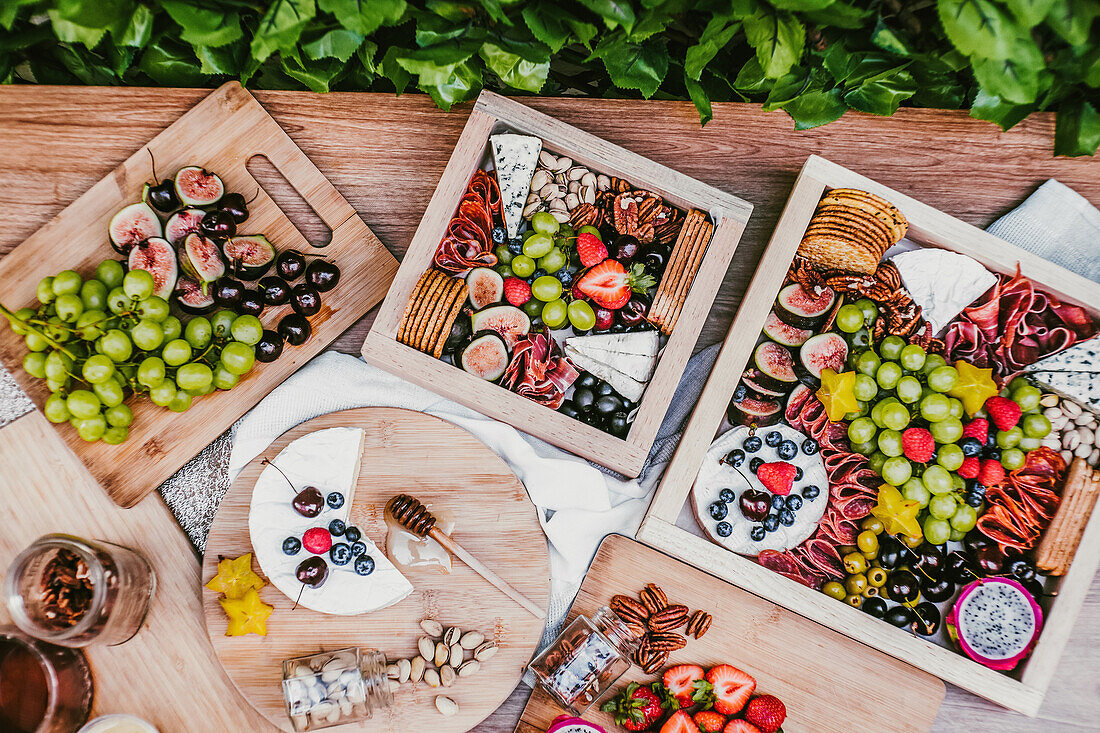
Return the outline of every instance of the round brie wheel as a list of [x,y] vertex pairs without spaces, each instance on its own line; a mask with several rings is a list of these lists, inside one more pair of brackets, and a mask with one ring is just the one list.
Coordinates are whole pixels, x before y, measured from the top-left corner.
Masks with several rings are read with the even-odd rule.
[[[692,490],[692,507],[699,525],[712,541],[733,552],[755,558],[763,550],[787,550],[800,544],[814,533],[829,501],[828,477],[819,451],[807,456],[801,449],[802,442],[809,437],[783,423],[755,430],[755,435],[761,439],[761,448],[752,454],[746,451],[744,461],[736,468],[721,461],[733,449],[743,449],[744,440],[750,436],[750,427],[738,426],[721,435],[709,448]],[[742,493],[751,488],[771,494],[750,469],[749,464],[753,458],[760,458],[764,463],[785,462],[802,469],[802,477],[794,481],[789,496],[798,496],[803,499],[802,506],[796,511],[794,524],[788,527],[780,524],[775,531],[766,532],[763,540],[753,540],[750,535],[753,528],[762,525],[743,516],[739,503]],[[765,443],[766,435],[778,431],[784,440],[792,440],[799,449],[793,458],[785,461],[778,454],[778,446],[772,447]],[[710,506],[719,501],[722,489],[730,489],[734,494],[734,500],[726,504],[726,516],[719,521],[711,517]],[[802,496],[802,488],[811,485],[818,487],[818,495],[812,500]],[[728,536],[719,536],[718,525],[723,522],[728,523],[731,530]]]

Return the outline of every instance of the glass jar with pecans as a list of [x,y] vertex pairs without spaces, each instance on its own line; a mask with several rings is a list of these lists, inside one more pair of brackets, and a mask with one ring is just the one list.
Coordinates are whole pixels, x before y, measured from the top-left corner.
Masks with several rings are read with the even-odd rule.
[[25,633],[35,638],[63,646],[81,647],[93,644],[114,645],[123,643],[135,635],[143,623],[155,589],[155,574],[146,559],[136,551],[109,542],[86,540],[64,534],[52,534],[41,537],[14,559],[5,579],[4,594],[7,607],[16,625]]
[[580,716],[630,668],[632,656],[639,641],[619,616],[608,607],[602,605],[590,618],[581,614],[563,630],[556,640],[532,661],[530,668],[540,687],[565,708]]

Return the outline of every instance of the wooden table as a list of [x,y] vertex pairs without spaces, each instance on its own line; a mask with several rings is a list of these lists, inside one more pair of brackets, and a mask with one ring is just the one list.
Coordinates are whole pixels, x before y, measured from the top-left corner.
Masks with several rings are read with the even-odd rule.
[[[752,105],[716,104],[715,120],[702,129],[690,103],[529,99],[532,106],[755,203],[756,209],[702,334],[701,346],[723,337],[798,171],[808,154],[818,153],[981,227],[1008,211],[1044,180],[1053,176],[1100,203],[1100,159],[1052,159],[1053,117],[1036,115],[1007,134],[958,112],[903,110],[890,119],[854,114],[818,130],[795,133],[789,118],[781,112],[766,114]],[[7,86],[0,89],[0,209],[6,214],[0,232],[0,256],[6,253],[203,96],[204,90],[170,90]],[[257,92],[260,100],[397,256],[404,252],[464,123],[468,106],[443,114],[422,96]],[[235,710],[233,692],[220,670],[209,666],[211,651],[200,627],[197,591],[179,600],[179,648],[159,651],[171,654],[167,673],[128,693],[111,675],[155,651],[142,641],[99,653],[93,659],[100,681],[99,710],[121,710],[129,694],[138,713],[169,688],[175,692],[161,704],[177,712],[157,719],[169,733],[189,709],[211,721],[208,730],[261,730],[251,709]],[[1032,721],[950,688],[934,731],[1010,730],[1015,731],[1094,730],[1100,711],[1094,680],[1100,645],[1100,584],[1097,580],[1085,604],[1039,718]],[[48,460],[78,507],[100,507],[95,486],[79,477],[57,440],[36,439],[48,434],[39,415],[28,415],[0,432],[0,445],[16,442],[52,452],[48,459],[32,451],[10,451],[0,461],[0,475],[17,477]],[[199,559],[187,556],[185,539],[159,498],[151,497],[131,512],[136,527],[165,537],[164,588],[194,589]],[[521,687],[478,731],[512,731],[527,694]],[[371,313],[334,344],[339,351],[357,354],[373,317]],[[18,481],[0,482],[5,508],[34,498],[21,493]],[[282,201],[308,236],[313,232],[305,204]]]

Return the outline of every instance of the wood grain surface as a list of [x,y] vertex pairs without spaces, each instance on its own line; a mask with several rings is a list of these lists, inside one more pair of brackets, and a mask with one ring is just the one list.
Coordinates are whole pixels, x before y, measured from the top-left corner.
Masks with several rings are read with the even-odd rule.
[[[427,567],[405,572],[414,592],[397,604],[364,615],[334,616],[305,609],[270,585],[261,590],[261,599],[276,608],[268,622],[268,636],[225,637],[226,619],[215,592],[201,590],[207,632],[222,666],[243,696],[272,723],[289,732],[294,731],[285,712],[281,684],[283,659],[351,646],[378,649],[391,661],[416,656],[420,620],[430,618],[466,630],[479,630],[501,650],[473,677],[458,679],[452,687],[433,689],[425,683],[404,685],[395,695],[394,705],[355,729],[392,733],[430,729],[438,733],[460,733],[477,724],[501,704],[516,685],[543,632],[544,619],[532,615],[456,558],[449,576]],[[547,605],[550,587],[549,558],[546,540],[524,486],[503,460],[468,432],[435,416],[397,408],[361,408],[331,413],[309,420],[284,433],[244,468],[222,500],[207,542],[202,575],[204,582],[216,575],[219,559],[253,552],[247,524],[253,487],[264,466],[295,438],[330,427],[361,427],[366,431],[360,473],[348,520],[381,548],[386,547],[385,503],[396,494],[408,492],[435,511],[450,510],[456,516],[455,540],[543,609]],[[436,695],[447,695],[459,704],[458,714],[444,719],[433,705]]]
[[[121,445],[84,442],[67,422],[56,427],[70,448],[116,502],[130,507],[156,488],[274,388],[314,356],[383,298],[398,265],[363,221],[255,99],[237,83],[229,83],[217,89],[81,195],[76,201],[0,261],[0,297],[11,311],[37,303],[34,292],[40,279],[70,268],[87,275],[105,258],[116,257],[106,237],[108,222],[125,205],[141,200],[143,183],[152,178],[151,161],[155,159],[162,175],[169,175],[185,165],[200,165],[219,174],[228,189],[255,196],[241,234],[264,233],[277,248],[322,253],[342,270],[340,283],[323,297],[320,311],[309,319],[313,332],[306,345],[285,348],[279,360],[254,367],[233,390],[195,399],[192,408],[180,414],[155,405],[146,398],[128,400],[135,416],[127,441]],[[332,232],[330,243],[316,250],[251,175],[247,165],[254,156],[264,156],[280,172]],[[0,325],[0,359],[40,408],[50,395],[45,381],[29,376],[20,367],[28,348],[5,320]],[[289,305],[264,310],[264,328],[271,328],[291,310]],[[8,151],[22,160],[31,159],[29,151]]]
[[[853,113],[823,128],[798,132],[783,112],[764,113],[755,105],[715,104],[715,119],[701,130],[692,104],[678,102],[523,98],[524,103],[754,203],[753,215],[700,337],[700,346],[722,340],[806,156],[816,152],[982,228],[1017,204],[1047,178],[1056,177],[1095,203],[1100,202],[1100,160],[1052,158],[1054,116],[1035,114],[1005,134],[992,124],[970,119],[965,112],[901,109],[890,119]],[[0,204],[8,215],[0,232],[0,255],[8,252],[207,94],[207,90],[23,86],[0,86]],[[468,115],[470,104],[442,114],[426,97],[257,91],[255,95],[396,256],[405,251]],[[1100,653],[1100,580],[1094,580],[1037,719],[1027,719],[951,686],[933,728],[937,733],[1093,731],[1100,716],[1095,660]],[[476,729],[490,733],[512,731],[530,690],[520,685],[506,703]],[[375,314],[375,310],[343,334],[332,346],[346,353],[358,353]],[[182,533],[158,498],[152,500],[160,508],[148,531],[176,535],[172,547],[186,548]],[[208,646],[178,662],[184,676],[205,675],[213,653]],[[102,692],[97,704],[112,711],[133,708],[123,686]],[[201,720],[218,717],[209,730],[262,730],[262,725],[246,725],[233,716],[201,713]],[[18,474],[42,458],[31,455],[8,456],[0,469]],[[311,237],[307,207],[283,207],[307,237]],[[86,481],[65,487],[78,501],[94,485]],[[41,416],[31,415],[41,432],[51,431]],[[223,680],[219,695],[233,695]],[[197,620],[186,628],[201,634]],[[276,186],[268,189],[282,203]],[[196,559],[191,572],[200,575]],[[156,700],[154,689],[144,699]]]
[[[663,589],[671,602],[710,612],[714,621],[702,639],[689,639],[686,648],[672,653],[666,666],[697,663],[705,669],[718,664],[730,664],[757,678],[757,692],[774,694],[784,702],[788,716],[782,727],[789,732],[852,733],[852,720],[859,720],[860,730],[917,733],[928,732],[946,690],[940,680],[727,583],[648,546],[621,535],[609,535],[599,547],[570,614],[570,620],[581,613],[589,616],[618,593],[634,596],[651,581]],[[539,733],[564,711],[542,690],[534,692],[516,729],[517,733]],[[655,679],[634,665],[611,691],[614,695],[628,682],[646,683]],[[610,730],[616,729],[612,716],[592,708],[584,717]],[[859,695],[847,694],[858,687]]]

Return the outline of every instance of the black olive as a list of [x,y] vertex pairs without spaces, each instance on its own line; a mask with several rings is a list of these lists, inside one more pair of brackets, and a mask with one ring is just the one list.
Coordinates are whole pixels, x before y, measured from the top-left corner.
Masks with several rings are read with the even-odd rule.
[[311,316],[317,313],[321,307],[321,301],[319,293],[312,286],[305,284],[300,284],[293,287],[291,291],[291,305],[295,312],[303,316]]
[[290,299],[291,293],[291,289],[288,283],[280,277],[270,276],[261,279],[258,284],[261,293],[264,301],[267,305],[276,306],[284,304]]
[[558,409],[559,412],[568,417],[575,419],[579,419],[581,413],[580,412],[572,401],[566,400],[562,404]]
[[595,391],[598,396],[602,396],[614,394],[614,389],[609,383],[601,381],[597,386]]
[[595,401],[596,396],[592,389],[587,387],[582,387],[574,391],[573,402],[577,408],[583,411],[592,406]]
[[336,286],[340,278],[340,270],[336,265],[322,259],[317,259],[310,263],[306,270],[306,281],[318,291],[323,293],[328,291]]
[[886,622],[899,628],[905,628],[910,626],[915,619],[913,613],[908,607],[902,606],[897,606],[890,609],[884,614],[883,618]]
[[305,269],[305,258],[301,253],[295,250],[285,250],[278,255],[276,259],[276,270],[279,276],[288,282],[292,282],[298,278]]
[[592,374],[588,372],[583,372],[578,378],[575,383],[577,387],[593,389],[597,386],[600,380]]
[[595,410],[602,415],[608,416],[622,409],[622,401],[616,396],[612,394],[599,396],[595,403]]
[[630,427],[630,423],[628,417],[628,413],[624,411],[618,411],[613,413],[608,421],[608,426],[611,432],[616,436],[621,438],[626,436]]
[[242,295],[241,299],[236,307],[240,314],[245,315],[252,315],[259,316],[262,312],[264,308],[264,303],[262,297],[258,292],[250,290],[246,290]]
[[262,363],[269,363],[274,361],[281,355],[283,348],[283,338],[275,331],[265,329],[260,340],[255,347],[255,356],[256,360]]
[[861,608],[864,612],[876,618],[883,618],[887,611],[887,603],[880,597],[869,597],[862,603]]
[[311,334],[311,328],[308,320],[302,315],[295,313],[291,313],[282,318],[277,327],[278,333],[284,338],[286,342],[292,346],[298,346],[306,342],[309,338]]

